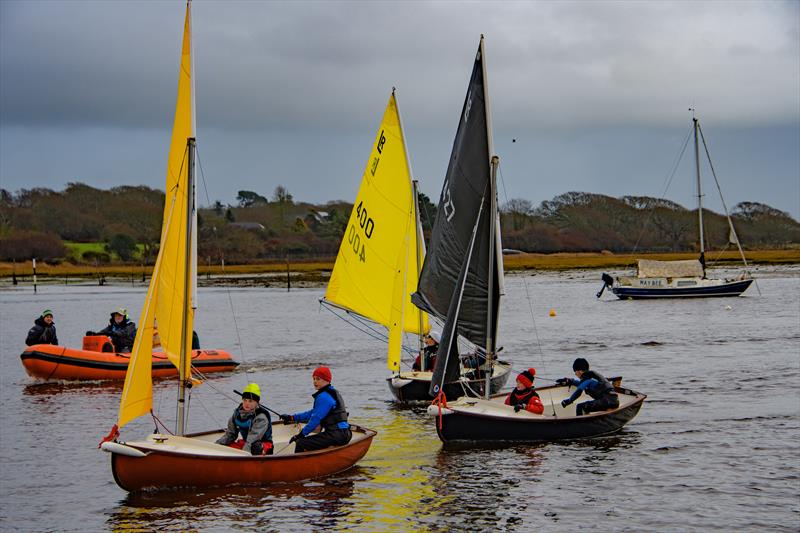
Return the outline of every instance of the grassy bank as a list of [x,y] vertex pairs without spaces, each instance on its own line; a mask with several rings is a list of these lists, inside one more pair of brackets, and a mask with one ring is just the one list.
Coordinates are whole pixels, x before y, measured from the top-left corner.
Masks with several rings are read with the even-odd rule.
[[[638,258],[644,258],[660,260],[693,259],[698,256],[692,253],[624,254],[600,253],[556,253],[552,254],[514,254],[505,256],[505,269],[509,271],[518,270],[554,270],[616,268],[634,267]],[[37,262],[37,277],[63,277],[90,278],[106,277],[141,278],[143,274],[149,278],[153,266],[129,265],[76,265],[66,262],[56,265],[51,265]],[[287,271],[287,262],[272,262],[258,264],[215,266],[199,265],[199,276],[279,274]],[[786,250],[763,250],[747,251],[745,255],[750,264],[787,264],[800,263],[800,249]],[[332,269],[334,258],[315,261],[289,262],[288,268],[291,272],[309,275],[327,273]],[[706,254],[708,266],[725,266],[742,264],[737,251],[721,253],[712,251]],[[0,263],[0,277],[11,277],[14,272],[21,277],[31,277],[33,264],[29,261],[24,263]]]

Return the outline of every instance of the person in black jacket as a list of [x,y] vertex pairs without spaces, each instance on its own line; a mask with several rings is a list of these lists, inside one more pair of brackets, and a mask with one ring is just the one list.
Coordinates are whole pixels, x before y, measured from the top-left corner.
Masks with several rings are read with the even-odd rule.
[[433,371],[435,366],[436,356],[441,338],[441,334],[437,330],[432,330],[429,334],[425,335],[424,340],[425,347],[421,353],[416,358],[412,366],[412,370],[417,371],[421,370],[422,359],[424,356],[425,371]]
[[573,364],[573,370],[578,379],[566,378],[558,379],[557,383],[564,385],[573,385],[577,387],[572,395],[561,402],[562,407],[566,407],[572,403],[585,391],[593,400],[580,403],[576,407],[576,414],[579,416],[593,412],[619,408],[619,399],[612,384],[604,377],[596,371],[590,370],[588,361],[583,358],[577,358]]
[[87,331],[86,336],[99,335],[106,335],[111,338],[115,348],[118,353],[128,353],[132,351],[136,333],[136,326],[134,322],[130,321],[127,315],[127,310],[123,308],[119,308],[111,313],[111,317],[107,327],[97,332]]
[[57,345],[58,341],[56,333],[56,327],[53,318],[53,314],[51,310],[47,309],[34,321],[34,325],[28,332],[26,340],[26,345],[30,346],[38,344],[48,344]]

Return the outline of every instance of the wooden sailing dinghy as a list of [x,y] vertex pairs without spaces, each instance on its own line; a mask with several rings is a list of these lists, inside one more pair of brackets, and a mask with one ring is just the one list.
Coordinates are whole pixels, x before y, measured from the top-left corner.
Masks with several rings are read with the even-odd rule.
[[576,405],[580,400],[564,408],[560,402],[571,396],[575,389],[565,386],[542,387],[536,389],[544,406],[544,411],[540,416],[525,410],[515,412],[512,406],[504,405],[506,395],[495,395],[491,399],[463,398],[441,405],[430,405],[427,412],[435,418],[438,437],[445,443],[476,442],[542,442],[597,437],[615,433],[636,416],[646,396],[642,394],[616,385],[615,389],[620,401],[619,408],[576,417]]
[[[431,369],[423,366],[420,371],[408,371],[401,367],[403,333],[422,335],[430,330],[428,315],[412,304],[410,294],[416,290],[425,249],[419,217],[416,181],[412,180],[410,164],[396,95],[393,89],[374,142],[326,291],[321,303],[343,309],[384,326],[388,331],[387,365],[392,374],[387,380],[394,397],[403,402],[430,401]],[[459,376],[447,385],[453,398],[472,391],[482,390],[484,380]],[[418,349],[423,349],[420,340]]]
[[[299,426],[275,424],[273,438],[276,454],[272,456],[257,456],[226,446],[213,444],[223,430],[184,436],[186,396],[192,385],[190,348],[193,328],[193,260],[194,172],[195,154],[193,89],[191,47],[191,4],[187,3],[176,112],[168,165],[165,207],[161,244],[139,324],[141,334],[137,335],[126,375],[117,422],[99,447],[110,454],[113,476],[119,486],[130,491],[184,487],[202,487],[294,481],[329,475],[352,467],[368,450],[376,432],[352,425],[353,438],[348,444],[310,452],[294,453],[294,444],[288,445],[290,437],[299,431]],[[152,412],[152,351],[153,329],[156,322],[164,351],[179,371],[176,435],[153,434],[140,441],[119,441],[119,430],[130,421]]]

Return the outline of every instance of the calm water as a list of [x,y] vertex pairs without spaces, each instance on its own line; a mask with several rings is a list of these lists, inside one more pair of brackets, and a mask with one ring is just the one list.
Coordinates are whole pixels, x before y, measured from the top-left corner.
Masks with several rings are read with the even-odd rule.
[[[619,301],[609,295],[596,301],[600,272],[508,276],[500,333],[505,355],[520,370],[534,365],[539,376],[554,378],[571,374],[571,360],[582,355],[602,374],[622,374],[626,385],[649,395],[639,415],[618,436],[588,441],[529,446],[444,450],[425,411],[396,408],[389,400],[382,343],[353,329],[316,303],[323,289],[202,289],[197,327],[203,346],[228,349],[243,363],[239,372],[214,379],[192,393],[190,431],[222,427],[235,404],[222,395],[251,381],[260,383],[266,404],[282,413],[310,407],[311,371],[319,362],[332,366],[335,385],[343,392],[353,421],[379,431],[370,452],[352,471],[334,478],[282,486],[127,495],[112,480],[108,456],[95,447],[115,421],[121,387],[109,384],[38,384],[26,376],[19,359],[27,329],[44,308],[53,308],[61,344],[77,346],[85,329],[100,329],[112,308],[126,306],[137,319],[145,288],[125,286],[42,286],[35,296],[30,287],[3,288],[0,302],[0,530],[61,531],[142,531],[477,530],[573,530],[583,527],[619,531],[716,529],[798,531],[800,522],[800,267],[756,269],[762,296],[751,286],[746,297],[662,302]],[[155,385],[157,413],[170,425],[174,423],[174,383],[166,381]],[[123,438],[139,438],[152,430],[152,421],[142,418],[123,428]]]

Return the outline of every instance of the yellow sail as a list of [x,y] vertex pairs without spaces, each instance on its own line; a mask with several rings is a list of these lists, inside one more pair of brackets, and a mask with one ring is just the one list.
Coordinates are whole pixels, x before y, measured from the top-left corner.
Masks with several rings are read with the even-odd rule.
[[389,328],[390,345],[388,367],[398,371],[402,332],[425,333],[429,328],[427,315],[419,311],[410,301],[410,294],[416,290],[418,278],[417,256],[422,253],[417,237],[416,209],[405,143],[395,96],[393,92],[383,116],[341,244],[325,296],[326,300],[379,323]]
[[[131,420],[148,413],[152,405],[152,341],[155,323],[157,323],[162,348],[174,365],[179,366],[181,346],[190,346],[193,324],[192,299],[192,283],[195,265],[191,259],[192,249],[188,236],[193,227],[189,199],[194,193],[188,189],[188,139],[194,137],[194,111],[191,48],[191,5],[187,3],[174,125],[166,173],[166,193],[160,249],[139,322],[139,326],[126,376],[117,424],[119,428]],[[186,357],[185,376],[190,376],[191,357]]]

